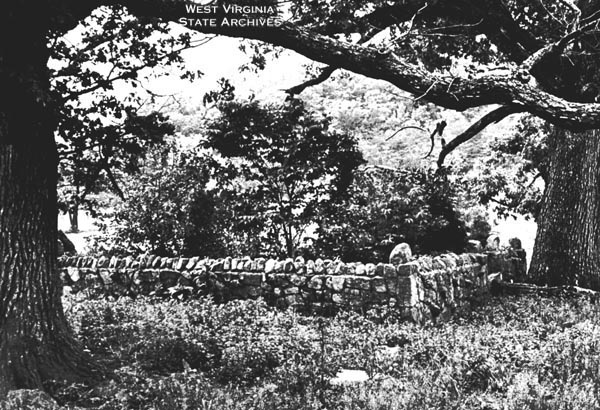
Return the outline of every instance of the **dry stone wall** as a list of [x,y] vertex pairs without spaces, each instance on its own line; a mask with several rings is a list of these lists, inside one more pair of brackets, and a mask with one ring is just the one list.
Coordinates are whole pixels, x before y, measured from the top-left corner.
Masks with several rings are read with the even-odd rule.
[[489,290],[491,281],[508,277],[512,279],[525,274],[525,256],[512,250],[494,252],[422,256],[408,262],[395,264],[347,263],[325,259],[305,260],[301,257],[283,260],[240,258],[207,259],[197,258],[169,258],[147,255],[123,258],[63,257],[59,261],[63,283],[75,291],[83,290],[100,295],[149,295],[153,294],[192,295],[212,295],[219,303],[234,299],[263,298],[270,304],[280,307],[319,312],[334,312],[341,309],[364,311],[372,309],[394,309],[409,320],[420,321],[446,313],[466,304],[475,297],[485,297]]

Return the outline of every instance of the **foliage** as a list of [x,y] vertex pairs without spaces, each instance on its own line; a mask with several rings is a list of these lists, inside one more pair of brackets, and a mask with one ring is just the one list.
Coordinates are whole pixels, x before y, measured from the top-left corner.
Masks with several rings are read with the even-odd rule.
[[[259,301],[238,301],[222,305],[203,299],[183,303],[153,299],[79,300],[66,298],[70,323],[87,349],[114,372],[112,379],[92,388],[82,385],[49,384],[49,390],[62,403],[100,409],[219,409],[266,409],[446,409],[450,408],[473,409],[489,408],[522,409],[592,409],[598,406],[600,347],[598,343],[598,306],[585,299],[505,297],[457,314],[452,321],[434,326],[420,326],[398,322],[375,313],[370,318],[349,312],[326,318],[300,315],[289,310],[279,311]],[[335,385],[328,382],[341,369],[360,369],[366,371],[370,379],[364,383]]]
[[494,205],[494,210],[501,216],[507,216],[517,214],[536,217],[541,209],[542,191],[546,180],[549,157],[548,140],[554,129],[551,125],[530,116],[524,116],[520,120],[514,133],[496,139],[492,145],[492,154],[485,159],[485,166],[481,168],[477,174],[466,174],[462,177],[464,185],[471,187],[465,194],[472,197],[476,196],[475,200],[486,206]]
[[156,150],[147,158],[140,174],[126,184],[127,198],[116,206],[113,222],[118,225],[112,236],[99,239],[112,252],[121,253],[147,251],[161,255],[198,255],[219,257],[228,254],[259,254],[293,255],[307,229],[328,209],[327,205],[343,198],[353,177],[354,170],[362,160],[354,139],[329,129],[328,120],[312,115],[300,101],[290,101],[280,106],[262,106],[255,101],[239,102],[233,100],[233,90],[224,80],[221,92],[207,94],[204,101],[218,104],[219,114],[206,125],[208,131],[198,148],[182,151],[172,143],[168,148]]
[[202,148],[213,150],[220,156],[221,170],[216,175],[218,188],[226,198],[232,213],[231,227],[234,232],[242,232],[258,241],[253,252],[293,256],[308,228],[328,209],[328,205],[344,198],[353,179],[354,171],[363,161],[355,139],[332,129],[328,118],[321,118],[309,111],[301,101],[292,99],[280,105],[262,105],[255,101],[235,101],[228,88],[223,88],[226,92],[218,104],[220,115],[208,123],[206,137],[201,143]]
[[418,253],[447,250],[459,252],[463,249],[466,241],[466,232],[464,224],[455,210],[455,200],[456,190],[447,177],[431,170],[416,169],[392,170],[374,167],[366,167],[356,178],[346,201],[336,205],[319,224],[317,248],[326,254],[335,254],[346,260],[385,261],[394,245],[405,241]]
[[180,150],[174,142],[150,152],[145,158],[139,174],[127,180],[125,184],[127,195],[123,201],[116,203],[110,224],[103,226],[103,236],[96,239],[95,247],[98,253],[129,253],[150,252],[162,256],[185,255],[196,255],[219,256],[228,252],[223,237],[225,211],[220,204],[221,200],[206,188],[216,165],[211,157],[198,150]]
[[51,58],[50,62],[52,91],[57,101],[58,128],[56,132],[60,158],[59,209],[71,215],[73,230],[77,229],[77,212],[82,205],[94,214],[98,205],[92,195],[102,191],[108,191],[121,196],[120,173],[137,173],[139,160],[149,148],[161,143],[164,137],[173,133],[174,129],[167,121],[167,116],[156,111],[154,104],[156,96],[144,88],[144,81],[165,72],[166,67],[175,67],[183,77],[194,79],[198,74],[185,70],[180,52],[201,44],[188,33],[174,34],[166,24],[153,19],[135,19],[121,6],[100,8],[82,22],[76,30],[65,36],[50,38]]

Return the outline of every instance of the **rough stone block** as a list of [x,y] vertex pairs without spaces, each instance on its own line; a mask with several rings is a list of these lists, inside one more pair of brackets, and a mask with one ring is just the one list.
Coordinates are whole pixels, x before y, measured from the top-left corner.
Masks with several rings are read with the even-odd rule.
[[274,268],[274,272],[280,273],[284,273],[285,271],[285,263],[282,261],[276,261]]
[[458,265],[455,258],[451,255],[449,254],[444,254],[446,255],[441,255],[441,258],[445,264],[448,269],[456,269]]
[[295,272],[295,266],[293,261],[291,258],[287,258],[284,263],[284,272],[289,273]]
[[420,270],[420,265],[417,261],[414,261],[403,264],[397,266],[397,274],[400,276],[410,276],[418,274]]
[[190,271],[194,269],[199,259],[199,257],[193,257],[189,259],[188,263],[185,267],[184,269]]
[[347,287],[356,289],[369,290],[371,287],[371,281],[369,278],[365,278],[356,276],[348,276],[345,281]]
[[355,266],[355,274],[361,276],[366,275],[367,273],[365,265],[361,263],[356,263]]
[[295,287],[292,287],[284,289],[284,294],[289,295],[298,294],[300,291],[298,287],[294,286]]
[[333,303],[336,304],[340,305],[344,304],[344,299],[342,295],[338,293],[333,293],[331,297]]
[[372,263],[367,263],[365,266],[365,268],[367,276],[375,276],[376,274],[376,265]]
[[112,256],[110,260],[109,265],[108,267],[112,269],[116,268],[118,266],[119,262],[119,258],[115,256]]
[[224,261],[216,261],[211,265],[211,269],[209,269],[213,272],[223,272],[224,270]]
[[346,263],[346,273],[344,274],[348,275],[357,276],[356,272],[356,268],[357,264],[355,263]]
[[309,281],[307,285],[308,288],[313,289],[322,289],[323,285],[323,277],[321,276],[313,276]]
[[167,287],[170,287],[175,285],[181,275],[178,271],[173,270],[169,269],[162,269],[164,270],[160,270],[159,277],[161,284]]
[[266,274],[273,273],[275,270],[276,261],[274,259],[270,259],[266,261],[264,270]]
[[296,274],[292,274],[290,277],[290,282],[296,286],[301,286],[305,284],[307,280],[307,277],[305,276],[301,276]]
[[347,277],[341,276],[327,276],[325,283],[325,286],[329,289],[340,292],[343,289],[346,278]]
[[420,264],[422,272],[423,271],[430,271],[434,269],[433,266],[433,261],[431,257],[429,256],[423,256],[418,259],[418,263]]
[[315,272],[315,262],[312,260],[308,260],[306,263],[306,274],[309,275],[313,275]]
[[263,273],[246,272],[242,274],[241,273],[240,278],[241,282],[245,284],[254,286],[258,286],[262,283],[263,277]]
[[398,278],[394,277],[392,278],[386,278],[385,280],[386,286],[390,294],[397,294],[398,292]]
[[294,295],[289,295],[285,297],[285,301],[287,305],[291,307],[295,307],[299,306],[303,304],[303,302],[302,298],[298,295],[296,294],[292,294]]
[[180,271],[184,270],[187,265],[189,261],[189,259],[187,258],[180,258],[175,262],[174,267],[174,269],[178,271]]
[[447,269],[446,263],[445,262],[440,256],[435,256],[432,261],[432,265],[434,270],[443,270]]
[[346,287],[346,288],[343,289],[342,293],[347,296],[350,295],[350,297],[359,297],[361,296],[361,292],[359,289],[355,289]]
[[315,260],[315,266],[314,271],[316,274],[320,274],[324,273],[325,269],[324,262],[321,258],[319,258]]
[[389,278],[389,277],[393,277],[397,276],[397,274],[396,267],[392,264],[385,264],[384,267],[382,276]]
[[345,275],[349,272],[345,263],[340,261],[335,264],[334,265],[333,273],[336,275]]
[[290,275],[281,273],[273,273],[269,278],[269,279],[274,286],[279,287],[284,287],[288,286],[289,282]]
[[252,286],[248,288],[247,292],[249,297],[254,298],[260,297],[261,295],[261,289],[260,287]]
[[387,291],[387,287],[384,278],[374,277],[371,282],[373,291],[377,293],[386,293]]
[[488,261],[488,255],[484,254],[474,254],[476,255],[471,255],[475,257],[475,262],[481,265],[486,265]]
[[265,271],[266,261],[266,259],[264,258],[258,258],[254,261],[256,261],[256,271],[263,272]]

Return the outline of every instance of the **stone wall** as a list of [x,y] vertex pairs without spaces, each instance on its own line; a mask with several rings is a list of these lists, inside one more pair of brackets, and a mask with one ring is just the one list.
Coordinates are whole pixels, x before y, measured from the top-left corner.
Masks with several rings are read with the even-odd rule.
[[240,258],[209,259],[193,258],[163,258],[149,255],[122,258],[64,257],[58,259],[63,283],[74,291],[84,291],[99,295],[147,295],[158,294],[175,296],[212,295],[219,302],[235,299],[263,298],[270,304],[283,308],[291,307],[302,310],[322,312],[334,312],[342,308],[363,311],[374,309],[394,309],[407,318],[418,321],[448,312],[488,293],[492,280],[517,279],[525,274],[525,254],[512,250],[482,253],[448,254],[433,257],[422,256],[408,262],[395,264],[349,263],[319,259],[306,261],[302,258],[282,260]]

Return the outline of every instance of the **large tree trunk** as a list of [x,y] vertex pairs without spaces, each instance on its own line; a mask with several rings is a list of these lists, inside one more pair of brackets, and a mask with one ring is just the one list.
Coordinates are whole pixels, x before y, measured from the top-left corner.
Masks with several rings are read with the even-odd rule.
[[548,172],[542,208],[538,221],[538,230],[529,275],[535,283],[546,285],[576,285],[600,291],[600,131],[591,131],[575,134],[560,130],[556,130],[549,140],[550,156],[548,163]]
[[31,3],[18,0],[2,6],[0,13],[0,301],[0,398],[12,388],[41,388],[47,379],[80,380],[93,374],[93,367],[72,336],[65,319],[61,302],[61,286],[57,272],[57,205],[56,201],[57,155],[53,135],[54,124],[49,95],[49,82],[47,68],[46,30],[43,19],[49,15],[43,11],[43,1],[31,16]]

